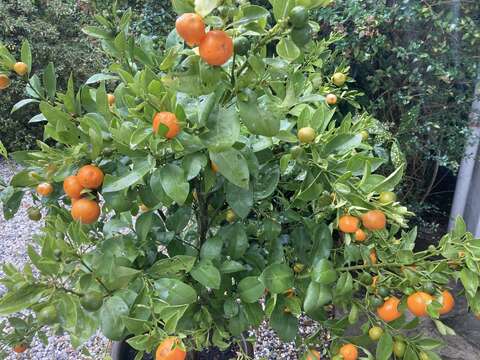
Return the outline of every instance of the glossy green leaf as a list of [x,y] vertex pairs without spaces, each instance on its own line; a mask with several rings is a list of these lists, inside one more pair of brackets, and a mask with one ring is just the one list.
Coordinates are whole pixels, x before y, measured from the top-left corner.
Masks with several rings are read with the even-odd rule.
[[222,175],[229,181],[235,185],[244,189],[248,189],[249,183],[249,171],[247,163],[242,153],[237,150],[233,148],[222,152],[210,152],[210,159],[218,166],[219,172]]
[[207,288],[215,289],[219,289],[220,287],[221,276],[219,271],[213,264],[210,260],[202,260],[190,271],[190,275],[197,281]]
[[241,280],[238,285],[237,290],[239,294],[242,301],[248,303],[252,303],[258,301],[264,294],[265,287],[258,279],[258,278],[254,276],[249,276],[251,277],[246,277]]
[[289,289],[293,287],[293,272],[291,268],[286,264],[273,264],[265,268],[259,278],[263,284],[270,292],[275,294],[282,293]]

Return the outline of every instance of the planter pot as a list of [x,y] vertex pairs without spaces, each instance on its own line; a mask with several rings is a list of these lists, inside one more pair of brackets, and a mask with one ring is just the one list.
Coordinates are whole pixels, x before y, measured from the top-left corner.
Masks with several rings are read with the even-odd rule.
[[[214,348],[207,349],[201,352],[194,351],[187,354],[187,360],[228,360],[236,358],[235,346],[233,346],[225,351]],[[123,341],[121,342],[114,342],[112,346],[112,360],[135,360],[136,352],[133,348],[129,346],[127,342]],[[243,352],[253,358],[253,346],[243,338],[242,347]],[[154,360],[154,356],[147,354],[143,358],[143,360]]]

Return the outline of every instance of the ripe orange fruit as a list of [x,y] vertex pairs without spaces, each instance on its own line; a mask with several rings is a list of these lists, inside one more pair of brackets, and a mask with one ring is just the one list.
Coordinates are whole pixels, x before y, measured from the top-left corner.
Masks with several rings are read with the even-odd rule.
[[355,233],[358,229],[359,231],[359,219],[356,217],[349,215],[344,215],[339,218],[338,226],[340,231],[344,232],[345,233]]
[[197,14],[193,13],[185,13],[176,19],[176,28],[177,32],[186,42],[190,46],[199,45],[206,36],[205,28],[205,24],[201,16]]
[[211,170],[215,173],[217,173],[219,170],[217,163],[216,165],[212,160],[211,162]]
[[28,71],[28,65],[23,62],[16,62],[13,67],[14,72],[21,76],[25,75]]
[[428,315],[427,310],[427,306],[433,301],[433,297],[428,293],[421,291],[419,291],[414,293],[407,298],[407,306],[412,314],[418,317],[423,317]]
[[3,90],[9,87],[11,82],[10,81],[9,77],[5,74],[0,74],[0,90]]
[[392,296],[387,299],[383,304],[383,305],[377,308],[377,314],[379,318],[386,322],[390,322],[395,320],[401,317],[402,313],[398,310],[398,305],[400,304],[400,300],[397,298]]
[[378,210],[371,210],[361,216],[364,227],[369,230],[380,230],[385,228],[386,226],[386,217],[384,213],[382,211]]
[[358,356],[358,351],[356,346],[352,344],[344,344],[340,349],[339,354],[342,355],[344,360],[357,360]]
[[71,213],[73,219],[80,222],[84,224],[91,224],[95,222],[99,218],[100,214],[100,208],[97,202],[93,200],[83,198],[77,200],[72,204]]
[[153,131],[157,135],[160,124],[164,124],[169,129],[165,135],[166,139],[171,139],[175,137],[179,134],[181,130],[177,117],[173,113],[169,112],[161,112],[155,114],[153,121]]
[[79,199],[81,196],[81,191],[85,189],[84,188],[80,183],[78,178],[79,177],[71,175],[64,179],[63,186],[64,192],[72,199]]
[[156,355],[155,360],[184,360],[186,357],[186,352],[180,346],[180,341],[175,337],[168,337],[159,345],[156,351]]
[[377,264],[378,260],[376,252],[374,249],[372,249],[369,255],[370,260],[372,264]]
[[218,30],[214,30],[207,33],[205,37],[200,44],[199,49],[200,56],[204,61],[210,65],[215,66],[220,66],[227,62],[230,58],[232,56],[234,47],[232,38],[227,34],[223,31]]
[[50,195],[53,191],[54,190],[52,185],[49,183],[39,183],[41,184],[37,185],[36,190],[38,194],[45,197]]
[[448,290],[443,290],[442,295],[438,300],[439,303],[442,304],[442,308],[439,311],[440,315],[443,315],[448,313],[454,308],[455,304],[455,300],[453,296]]
[[107,94],[107,98],[109,106],[113,106],[115,102],[115,96],[112,94]]
[[313,349],[309,349],[306,356],[305,360],[320,360],[320,354],[317,350]]
[[330,94],[332,93],[328,94],[327,93],[326,99],[326,103],[330,105],[335,105],[337,102],[337,96],[334,94]]
[[18,344],[14,346],[13,351],[16,353],[22,353],[26,351],[27,350],[27,346],[24,344]]
[[102,170],[96,166],[92,165],[85,165],[78,171],[77,176],[79,182],[84,188],[91,189],[97,189],[103,184],[104,175]]
[[355,241],[360,242],[362,242],[366,240],[367,239],[367,235],[366,234],[362,229],[358,229],[355,233]]

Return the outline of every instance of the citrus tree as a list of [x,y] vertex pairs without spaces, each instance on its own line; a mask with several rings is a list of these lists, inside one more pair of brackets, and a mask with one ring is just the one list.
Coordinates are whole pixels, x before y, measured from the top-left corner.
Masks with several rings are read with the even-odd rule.
[[[172,3],[179,17],[161,52],[148,37],[133,38],[129,32],[130,10],[119,13],[115,7],[110,17],[95,16],[100,24],[83,31],[98,40],[111,64],[106,72],[93,75],[77,90],[71,77],[66,93],[57,91],[54,65],[50,64],[41,75],[30,73],[31,57],[28,43],[24,43],[20,62],[15,59],[1,46],[2,88],[14,81],[25,81],[28,98],[15,105],[12,111],[34,104],[40,111],[34,120],[45,122],[43,142],[38,141],[38,150],[11,154],[24,168],[0,189],[5,218],[13,218],[24,195],[31,195],[35,204],[28,213],[36,221],[45,213],[45,225],[28,248],[29,263],[22,269],[6,264],[2,281],[8,290],[0,300],[0,315],[9,316],[2,326],[4,351],[24,351],[34,335],[43,339],[47,329],[68,333],[74,346],[80,346],[99,329],[109,340],[126,340],[137,351],[139,360],[145,352],[156,352],[156,360],[185,359],[186,352],[215,346],[224,350],[266,319],[284,342],[296,340],[302,359],[319,359],[316,333],[305,339],[298,337],[299,315],[304,314],[330,330],[333,339],[329,352],[332,359],[440,359],[434,351],[442,342],[416,334],[408,336],[403,332],[417,327],[420,317],[431,316],[442,334],[453,333],[439,318],[453,309],[454,297],[448,289],[451,280],[461,280],[472,312],[480,313],[479,274],[480,241],[467,232],[462,219],[437,245],[415,253],[416,229],[407,229],[407,218],[412,215],[397,200],[393,189],[401,181],[405,164],[397,143],[378,121],[362,111],[354,99],[360,93],[348,89],[348,66],[335,50],[336,34],[324,39],[315,38],[319,28],[308,16],[312,8],[328,5],[329,0],[271,0],[272,10],[244,2],[235,5],[232,1],[176,0]],[[345,330],[360,321],[360,334],[345,336]],[[392,174],[381,174],[384,163],[396,169]]]

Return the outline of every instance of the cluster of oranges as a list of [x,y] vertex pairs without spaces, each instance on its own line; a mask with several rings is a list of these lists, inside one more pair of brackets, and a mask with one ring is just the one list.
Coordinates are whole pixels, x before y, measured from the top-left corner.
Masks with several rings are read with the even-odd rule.
[[[92,165],[86,165],[79,169],[77,175],[71,175],[64,179],[63,188],[66,195],[70,198],[72,203],[71,212],[72,218],[79,221],[84,224],[92,224],[100,217],[100,207],[97,201],[83,196],[90,190],[97,190],[102,185],[104,176],[102,170],[96,166]],[[37,193],[41,196],[45,197],[50,195],[54,190],[53,186],[49,183],[41,183],[36,188]]]
[[[423,317],[428,316],[427,307],[435,300],[443,306],[439,309],[439,314],[442,315],[449,313],[454,308],[455,302],[454,298],[450,291],[444,290],[441,295],[436,299],[431,295],[423,291],[418,291],[408,296],[407,301],[407,308],[412,314],[418,317]],[[387,299],[381,306],[377,308],[377,314],[379,318],[386,322],[391,322],[401,317],[402,313],[399,309],[400,299],[393,296]]]
[[[12,67],[12,69],[17,75],[22,76],[26,75],[28,71],[28,65],[23,62],[16,62]],[[11,83],[10,79],[7,74],[0,73],[0,90],[3,90],[9,87]]]
[[200,15],[193,13],[185,13],[178,18],[176,22],[176,28],[177,32],[185,41],[190,47],[199,46],[199,54],[203,61],[213,66],[220,66],[226,63],[232,56],[234,48],[233,40],[226,32],[219,30],[214,30],[206,32],[205,24],[202,17]]
[[[338,222],[338,229],[344,233],[354,234],[354,239],[358,242],[362,242],[367,239],[367,235],[365,231],[360,228],[360,219],[354,216],[346,214],[346,215],[341,216]],[[371,231],[380,230],[385,229],[387,221],[385,214],[380,210],[371,210],[361,215],[361,222],[364,228]]]

